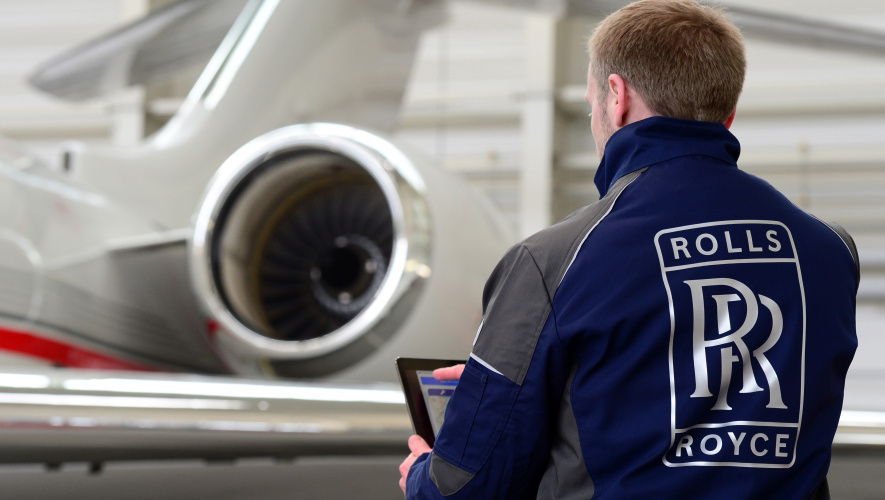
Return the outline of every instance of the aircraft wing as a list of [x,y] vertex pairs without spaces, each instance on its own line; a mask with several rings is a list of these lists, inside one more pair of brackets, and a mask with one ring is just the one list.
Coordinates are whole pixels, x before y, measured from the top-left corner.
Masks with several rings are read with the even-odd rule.
[[30,79],[30,83],[37,88],[58,97],[73,100],[93,98],[125,87],[155,82],[188,68],[204,65],[219,46],[248,0],[182,0],[157,11],[131,24],[75,48],[39,66]]
[[[213,460],[258,457],[293,458],[305,456],[391,456],[407,454],[405,443],[412,430],[401,389],[392,384],[338,384],[319,382],[286,382],[174,374],[140,374],[57,369],[0,374],[0,463],[53,463],[134,460],[199,459]],[[885,413],[844,411],[835,441],[836,449],[877,450],[885,440]]]
[[315,382],[282,382],[171,374],[146,374],[79,371],[61,369],[0,374],[0,463],[35,463],[100,462],[125,460],[228,459],[255,457],[295,458],[302,456],[406,455],[406,439],[413,431],[400,387],[389,384],[346,385]]

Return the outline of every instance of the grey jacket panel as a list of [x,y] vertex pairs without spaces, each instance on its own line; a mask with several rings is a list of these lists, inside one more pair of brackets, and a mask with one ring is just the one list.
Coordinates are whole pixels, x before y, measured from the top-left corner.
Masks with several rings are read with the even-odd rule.
[[429,474],[431,479],[437,487],[443,496],[449,496],[455,494],[469,482],[475,475],[468,472],[456,466],[451,464],[437,455],[436,453],[432,453],[430,460],[431,461]]
[[488,284],[494,283],[494,291],[490,296],[483,319],[483,326],[477,338],[471,357],[519,385],[523,383],[526,366],[531,359],[541,330],[551,309],[550,297],[546,293],[542,277],[532,257],[524,246],[519,245],[511,249],[495,270]]
[[494,270],[487,283],[484,292],[484,309],[483,326],[477,337],[471,357],[519,385],[524,381],[540,334],[550,314],[553,296],[579,249],[590,232],[608,213],[623,190],[646,169],[642,169],[620,178],[604,198],[572,214],[553,226],[540,232],[510,249]]
[[854,240],[844,228],[835,222],[825,221],[820,221],[823,222],[840,237],[848,248],[855,262],[858,284],[859,286],[860,276],[860,265],[858,253]]
[[537,496],[538,500],[554,499],[559,500],[587,500],[593,496],[595,489],[594,483],[585,465],[579,438],[577,424],[571,404],[571,389],[577,365],[573,365],[562,397],[557,420],[556,433],[552,439],[549,462],[540,483]]
[[644,168],[621,177],[617,180],[604,198],[573,213],[554,225],[526,239],[524,243],[538,264],[545,281],[549,296],[553,297],[580,248],[593,229],[611,210],[621,193],[640,175],[648,169]]

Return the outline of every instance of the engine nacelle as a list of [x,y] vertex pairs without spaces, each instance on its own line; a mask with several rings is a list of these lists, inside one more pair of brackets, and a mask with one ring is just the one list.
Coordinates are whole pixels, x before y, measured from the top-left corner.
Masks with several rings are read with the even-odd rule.
[[395,356],[466,357],[480,317],[482,283],[512,239],[466,186],[442,172],[421,165],[384,138],[356,128],[331,124],[289,126],[266,134],[243,146],[223,164],[211,181],[196,216],[189,258],[196,292],[219,326],[218,347],[235,371],[251,374],[258,370],[288,377],[340,376],[346,378],[392,379]]

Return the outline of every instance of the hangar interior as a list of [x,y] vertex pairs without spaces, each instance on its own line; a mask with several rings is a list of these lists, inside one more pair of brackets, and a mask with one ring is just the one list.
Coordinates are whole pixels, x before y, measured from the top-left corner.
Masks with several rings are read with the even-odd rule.
[[[527,236],[597,198],[592,180],[597,162],[583,98],[586,78],[585,40],[597,19],[586,17],[562,19],[512,8],[454,2],[448,22],[424,34],[413,68],[396,134],[435,160],[439,165],[477,187],[498,209],[516,235]],[[885,263],[885,149],[881,139],[885,130],[885,60],[872,56],[791,46],[751,38],[747,38],[749,71],[733,131],[742,143],[741,167],[769,181],[801,207],[824,219],[836,221],[846,227],[858,242],[864,267],[863,302],[880,303],[885,299],[885,282],[879,274]],[[159,128],[176,110],[202,68],[197,66],[163,83],[119,92],[102,99],[66,101],[43,95],[28,85],[27,78],[41,62],[172,2],[164,0],[3,1],[1,5],[4,43],[0,47],[3,70],[0,76],[0,132],[58,165],[66,140],[132,146]],[[820,0],[810,2],[779,2],[776,12],[788,15],[813,14],[821,19],[875,29],[885,26],[885,6],[875,1],[853,1],[849,7]],[[759,0],[735,0],[732,5],[766,9],[769,3]]]
[[[584,41],[597,19],[586,17],[564,19],[508,8],[453,1],[449,21],[423,35],[395,135],[480,191],[500,211],[514,235],[527,236],[597,198],[593,182],[597,160],[583,96],[586,74]],[[885,57],[826,51],[747,38],[749,73],[733,130],[743,146],[740,167],[771,182],[799,206],[822,219],[838,222],[852,234],[858,244],[863,278],[859,294],[858,323],[861,342],[853,371],[883,371],[877,354],[885,344],[876,334],[885,326]],[[52,164],[60,165],[66,141],[133,146],[155,131],[173,115],[202,68],[196,67],[160,84],[118,92],[106,98],[71,102],[44,96],[26,82],[37,65],[66,50],[170,3],[166,0],[2,0],[0,12],[0,134],[20,142]],[[885,31],[885,3],[872,0],[787,0],[776,4],[763,0],[729,0],[729,4],[815,18]]]

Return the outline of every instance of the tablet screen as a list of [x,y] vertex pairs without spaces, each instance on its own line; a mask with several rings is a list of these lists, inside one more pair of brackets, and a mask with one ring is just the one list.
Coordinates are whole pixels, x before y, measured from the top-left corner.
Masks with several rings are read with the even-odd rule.
[[434,436],[438,435],[440,429],[444,421],[445,411],[449,400],[453,394],[458,382],[457,380],[445,381],[440,381],[434,378],[432,371],[416,371],[416,373],[427,410]]
[[396,363],[405,394],[411,418],[415,432],[423,438],[432,447],[444,421],[446,407],[456,388],[458,381],[439,381],[433,377],[433,370],[465,363],[461,360],[426,359],[420,358],[397,358]]

